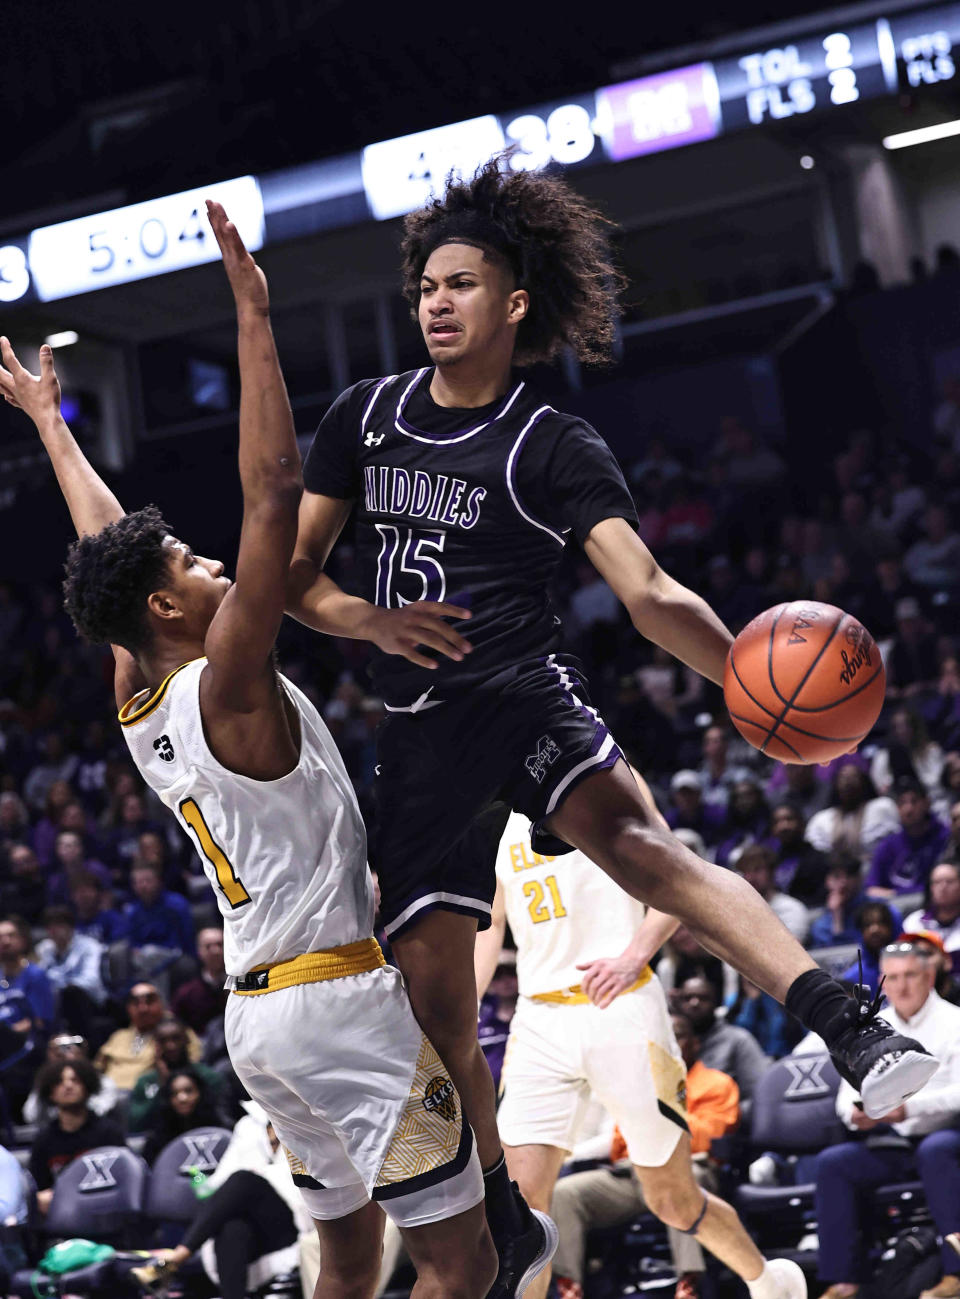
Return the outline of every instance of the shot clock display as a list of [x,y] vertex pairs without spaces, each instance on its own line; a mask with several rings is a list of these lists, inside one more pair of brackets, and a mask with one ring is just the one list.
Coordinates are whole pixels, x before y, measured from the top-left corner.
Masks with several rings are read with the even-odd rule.
[[29,239],[28,262],[37,296],[44,302],[216,260],[220,254],[206,218],[204,200],[210,198],[222,203],[251,251],[263,246],[264,230],[263,208],[257,178],[247,176],[34,230]]
[[813,112],[831,112],[869,98],[941,84],[957,78],[960,37],[960,3],[948,3],[815,30],[800,25],[795,35],[721,58],[654,73],[508,114],[491,114],[372,144],[361,151],[256,178],[247,176],[0,239],[0,302],[50,301],[214,260],[219,255],[205,219],[203,200],[209,196],[222,201],[250,249],[370,219],[389,220],[409,212],[440,190],[450,171],[466,176],[492,155],[511,146],[510,168],[535,169],[551,164],[572,167],[625,160],[714,138],[727,132],[758,129]]

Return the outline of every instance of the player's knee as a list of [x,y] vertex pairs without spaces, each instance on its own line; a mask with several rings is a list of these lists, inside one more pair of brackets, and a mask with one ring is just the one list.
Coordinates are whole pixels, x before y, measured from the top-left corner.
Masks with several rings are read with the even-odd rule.
[[[346,1273],[338,1273],[328,1272],[325,1278],[329,1284],[333,1286],[333,1292],[337,1295],[337,1299],[373,1299],[376,1293],[379,1277],[379,1266],[366,1265]],[[320,1275],[324,1275],[322,1268]]]
[[704,1192],[692,1182],[675,1184],[664,1182],[648,1188],[644,1186],[644,1196],[651,1211],[666,1225],[682,1231],[689,1230],[702,1212],[704,1204]]
[[339,1299],[370,1299],[376,1293],[381,1263],[381,1252],[366,1249],[353,1251],[338,1258],[321,1258],[321,1274],[333,1288]]
[[485,1299],[496,1280],[498,1269],[498,1257],[489,1232],[485,1229],[478,1237],[472,1249],[452,1251],[449,1256],[431,1261],[418,1268],[418,1294],[422,1293],[426,1299]]

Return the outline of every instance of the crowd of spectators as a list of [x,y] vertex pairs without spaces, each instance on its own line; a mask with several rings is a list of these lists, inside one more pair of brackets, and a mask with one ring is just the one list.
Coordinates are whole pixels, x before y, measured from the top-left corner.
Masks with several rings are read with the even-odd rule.
[[[637,636],[616,600],[581,556],[568,558],[557,593],[571,648],[586,661],[596,702],[633,763],[643,771],[671,828],[699,854],[746,877],[791,931],[843,979],[864,979],[876,986],[883,949],[907,933],[926,946],[943,1000],[960,1002],[960,457],[945,406],[937,417],[945,440],[928,462],[910,457],[866,430],[851,435],[816,498],[789,490],[787,461],[736,418],[723,420],[709,461],[688,464],[665,437],[649,441],[643,459],[625,469],[637,502],[642,535],[667,569],[705,595],[733,632],[777,601],[813,596],[858,615],[881,645],[888,671],[888,704],[875,730],[856,753],[824,767],[784,766],[762,757],[729,727],[718,689]],[[76,640],[55,589],[0,583],[0,1122],[10,1141],[16,1124],[33,1124],[31,1165],[43,1208],[59,1170],[75,1151],[136,1132],[153,1159],[171,1137],[198,1123],[233,1124],[244,1099],[223,1047],[223,949],[219,918],[193,848],[135,773],[109,708],[112,658]],[[779,1004],[707,953],[681,928],[661,954],[658,969],[703,1066],[731,1076],[746,1101],[770,1061],[795,1049],[801,1032]],[[374,732],[384,710],[366,683],[362,645],[325,642],[291,624],[280,637],[281,666],[319,705],[351,771],[365,817],[373,817]],[[495,1066],[509,1029],[511,974],[507,957],[494,992],[481,1012],[481,1033]],[[338,558],[340,579],[350,584],[352,556],[347,544]]]

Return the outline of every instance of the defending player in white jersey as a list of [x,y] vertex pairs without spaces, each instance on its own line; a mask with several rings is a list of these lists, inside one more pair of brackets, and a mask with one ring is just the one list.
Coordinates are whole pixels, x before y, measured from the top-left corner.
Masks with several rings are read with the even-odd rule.
[[[674,1034],[663,988],[647,962],[678,925],[676,920],[627,897],[611,878],[579,850],[554,858],[536,854],[530,844],[530,820],[514,811],[508,822],[498,850],[492,924],[476,938],[477,990],[482,996],[496,967],[507,923],[516,941],[519,996],[502,1071],[498,1124],[509,1170],[531,1207],[547,1212],[560,1168],[575,1143],[589,1099],[598,1099],[620,1128],[649,1208],[668,1225],[691,1234],[746,1281],[752,1299],[805,1299],[807,1291],[802,1271],[788,1260],[765,1262],[731,1206],[700,1188],[693,1175],[685,1106],[685,1067]],[[527,1299],[543,1299],[548,1290],[548,1270],[527,1290]],[[634,773],[646,801],[654,807],[644,781]]]
[[[234,1067],[250,1093],[267,1110],[321,1237],[322,1268],[315,1299],[364,1299],[375,1292],[384,1208],[403,1230],[417,1272],[416,1299],[482,1299],[495,1279],[498,1261],[484,1218],[482,1173],[457,1092],[413,1016],[399,972],[386,966],[372,933],[373,899],[363,824],[345,768],[315,707],[273,666],[273,646],[283,614],[285,579],[295,540],[301,479],[295,431],[270,327],[266,281],[219,204],[207,204],[236,303],[241,384],[239,463],[244,509],[235,583],[225,577],[222,563],[198,556],[173,537],[154,506],[128,515],[81,453],[60,413],[60,391],[49,346],[40,350],[41,375],[30,375],[3,338],[0,386],[7,401],[24,409],[38,427],[79,535],[67,562],[66,606],[81,634],[114,647],[116,695],[125,736],[139,770],[195,840],[225,921],[225,962],[232,993],[226,1011],[227,1042]],[[138,1271],[138,1280],[160,1290],[181,1260],[181,1249]]]

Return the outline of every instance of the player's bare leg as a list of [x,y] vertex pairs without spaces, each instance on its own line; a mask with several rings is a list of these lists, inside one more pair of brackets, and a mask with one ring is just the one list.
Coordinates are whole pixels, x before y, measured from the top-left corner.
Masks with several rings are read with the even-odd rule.
[[417,1274],[417,1281],[411,1293],[411,1299],[485,1299],[497,1276],[498,1258],[487,1225],[483,1202],[461,1214],[420,1227],[402,1230],[403,1238]]
[[472,958],[477,926],[476,918],[439,910],[427,914],[417,925],[392,941],[392,951],[407,983],[410,1000],[416,1018],[443,1061],[460,1096],[464,1113],[473,1128],[481,1167],[486,1170],[500,1160],[502,1149],[496,1122],[495,1086],[477,1037],[477,992]]
[[685,1132],[670,1158],[664,1165],[656,1167],[635,1166],[647,1207],[667,1225],[685,1231],[699,1218],[706,1199],[707,1209],[695,1233],[696,1240],[745,1281],[754,1281],[765,1267],[763,1257],[743,1227],[733,1207],[700,1187],[693,1176],[689,1137]]
[[693,1174],[689,1135],[684,1132],[670,1159],[660,1167],[635,1167],[647,1206],[664,1224],[685,1232],[695,1225],[694,1238],[746,1282],[754,1299],[806,1299],[807,1290],[801,1270],[794,1265],[785,1268],[781,1262],[769,1266],[744,1228],[734,1208],[698,1185]]
[[[524,1197],[530,1206],[549,1214],[553,1190],[561,1167],[567,1154],[565,1150],[545,1145],[533,1145],[513,1146],[505,1145],[504,1150],[510,1177],[517,1182]],[[551,1277],[551,1270],[549,1266],[531,1282],[524,1294],[524,1299],[546,1299]]]
[[371,1201],[355,1212],[337,1220],[314,1220],[320,1241],[321,1269],[314,1292],[314,1299],[372,1299],[376,1292],[382,1248],[384,1216],[378,1204]]

